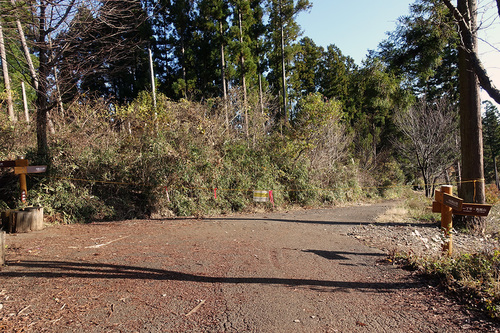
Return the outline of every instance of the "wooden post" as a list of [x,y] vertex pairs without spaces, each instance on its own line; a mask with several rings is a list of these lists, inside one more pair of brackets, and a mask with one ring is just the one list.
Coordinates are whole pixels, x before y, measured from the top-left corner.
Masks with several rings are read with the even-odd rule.
[[20,186],[21,196],[21,200],[24,204],[26,202],[27,196],[27,187],[26,178],[26,174],[20,174],[19,176]]
[[[24,173],[19,173],[20,188],[21,200],[24,204],[26,202],[27,196],[27,189],[26,176],[26,172],[22,172]],[[18,167],[27,167],[28,165],[28,160],[24,159],[17,159],[15,162],[15,166]]]
[[[442,248],[444,253],[445,251],[450,256],[452,253],[452,236],[451,232],[452,226],[452,213],[453,209],[447,205],[441,204],[441,228],[444,233],[444,243]],[[441,188],[441,192],[452,195],[452,185],[442,185]]]

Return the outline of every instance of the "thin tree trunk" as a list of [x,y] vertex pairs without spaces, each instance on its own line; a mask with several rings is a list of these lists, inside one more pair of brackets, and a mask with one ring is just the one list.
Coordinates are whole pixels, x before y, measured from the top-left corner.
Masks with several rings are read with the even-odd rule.
[[263,97],[262,80],[262,73],[259,72],[258,75],[259,93],[259,101],[261,114],[264,114],[264,106]]
[[496,156],[493,156],[494,166],[495,179],[495,183],[497,188],[500,189],[500,183],[498,173],[497,165]]
[[148,48],[149,59],[150,69],[151,84],[152,88],[153,107],[155,110],[156,108],[156,91],[155,84],[154,69],[153,64],[152,53],[150,48]]
[[21,81],[22,92],[23,102],[24,109],[25,119],[28,125],[30,123],[29,112],[28,106],[26,93],[24,81]]
[[[48,129],[51,134],[55,134],[55,128],[53,120],[51,113],[49,109],[47,109],[47,115]],[[54,65],[53,69],[54,81],[56,89],[56,91],[58,95],[57,97],[58,101],[61,100],[61,106],[62,104],[62,100],[60,97],[58,84],[57,73],[57,69]],[[48,58],[49,62],[53,62],[53,55],[52,51],[53,49],[52,44],[52,40],[49,35],[48,37],[49,43]]]
[[430,187],[429,180],[426,173],[424,169],[421,169],[423,179],[424,183],[424,190],[426,197],[429,197],[430,195]]
[[[57,97],[57,103],[60,113],[61,116],[65,115],[64,114],[64,107],[59,87],[58,74],[56,65],[55,67],[54,65],[53,70],[54,82],[56,90]],[[48,127],[51,134],[55,134],[55,130],[54,123],[51,116],[50,112],[48,110]],[[49,41],[50,57],[49,61],[52,62],[54,58],[53,52],[52,41],[52,40],[49,36]]]
[[10,84],[10,78],[8,70],[8,66],[7,61],[4,40],[2,26],[0,22],[0,56],[2,63],[3,74],[4,78],[4,82],[6,93],[7,104],[8,110],[8,115],[11,122],[16,122],[17,120],[14,111],[12,95],[12,92]]
[[150,72],[152,91],[153,109],[154,117],[154,121],[156,133],[158,133],[159,124],[158,123],[158,118],[156,108],[156,89],[155,84],[154,69],[153,62],[152,53],[150,48],[148,48],[149,62],[150,68]]
[[[241,65],[241,69],[243,97],[243,104],[245,124],[245,133],[247,140],[249,136],[248,111],[247,93],[246,82],[245,58],[242,52],[240,56]],[[240,32],[239,38],[241,47],[243,47],[243,42],[242,19],[242,15],[240,10],[238,10],[239,28],[239,34]]]
[[457,167],[456,171],[457,183],[457,190],[459,194],[461,194],[462,180],[462,175],[461,164],[459,160],[457,160],[456,163],[456,167]]
[[181,47],[182,61],[182,74],[184,82],[184,89],[183,94],[184,92],[184,98],[187,99],[187,75],[185,63],[185,52],[184,39],[185,38],[181,37]]
[[448,170],[446,167],[443,172],[445,177],[445,180],[446,184],[450,184],[451,180],[450,182],[449,172],[448,174]]
[[[38,78],[33,64],[29,50],[21,23],[19,19],[20,18],[16,18],[16,24],[19,35],[23,50],[28,66],[32,79],[34,88],[37,90],[38,88]],[[15,6],[15,0],[11,0],[11,3],[14,8]]]
[[225,54],[224,47],[223,30],[223,26],[222,21],[219,21],[219,25],[221,38],[220,53],[221,51],[221,82],[223,94],[223,99],[224,109],[225,115],[226,129],[229,129],[229,118],[228,114],[227,95],[226,81],[225,68]]

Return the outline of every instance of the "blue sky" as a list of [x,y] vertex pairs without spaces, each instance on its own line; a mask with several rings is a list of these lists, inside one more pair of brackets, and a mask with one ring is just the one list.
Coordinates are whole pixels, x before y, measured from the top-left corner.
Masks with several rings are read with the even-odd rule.
[[[409,7],[415,0],[310,0],[313,5],[311,11],[300,13],[297,20],[303,31],[303,36],[311,37],[317,45],[325,47],[334,43],[344,54],[352,57],[359,66],[364,58],[365,60],[368,50],[376,50],[379,43],[388,37],[386,32],[395,31],[397,19],[402,16],[409,14]],[[480,12],[478,16],[479,20],[483,22],[483,28],[479,32],[479,37],[488,41],[494,48],[483,42],[479,41],[480,56],[495,85],[500,89],[500,21],[494,0],[478,0]],[[488,99],[487,95],[483,92],[482,99]]]
[[394,31],[398,17],[409,14],[409,5],[414,2],[410,0],[353,0],[349,1],[323,0],[312,0],[313,5],[311,11],[300,13],[297,20],[303,31],[303,35],[312,38],[316,44],[325,47],[333,43],[341,50],[343,54],[351,56],[357,64],[361,63],[369,50],[375,50],[380,42],[387,37],[386,32]]

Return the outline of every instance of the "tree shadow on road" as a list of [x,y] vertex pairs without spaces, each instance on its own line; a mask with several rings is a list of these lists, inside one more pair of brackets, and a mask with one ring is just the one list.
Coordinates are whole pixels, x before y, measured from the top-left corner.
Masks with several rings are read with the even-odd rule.
[[427,227],[438,228],[437,224],[434,222],[385,222],[363,221],[347,221],[325,220],[290,219],[262,217],[247,217],[243,218],[231,217],[189,217],[174,217],[172,218],[150,219],[152,220],[165,221],[188,220],[222,222],[228,221],[229,222],[254,222],[258,221],[267,222],[298,223],[309,224],[328,225],[351,226],[369,225],[393,227],[401,226],[406,227]]
[[65,278],[69,277],[87,279],[124,279],[147,280],[157,280],[162,281],[166,280],[202,283],[237,284],[251,284],[282,285],[295,287],[326,288],[333,288],[342,290],[381,291],[386,291],[419,287],[418,282],[374,282],[334,281],[310,279],[266,277],[227,277],[207,276],[189,273],[135,266],[118,265],[102,263],[76,262],[65,261],[17,261],[7,263],[7,270],[0,271],[0,278],[30,277],[41,278]]
[[326,259],[333,260],[351,260],[347,257],[347,255],[368,256],[381,256],[385,257],[388,256],[384,253],[362,253],[350,252],[336,251],[314,250],[309,249],[300,251],[307,253],[312,253],[322,257]]

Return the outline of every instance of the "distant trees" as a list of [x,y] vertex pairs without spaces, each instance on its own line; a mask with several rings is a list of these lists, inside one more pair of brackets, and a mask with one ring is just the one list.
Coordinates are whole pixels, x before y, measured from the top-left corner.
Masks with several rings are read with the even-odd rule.
[[281,110],[280,119],[286,123],[290,121],[290,109],[288,97],[288,87],[287,78],[289,75],[288,71],[296,51],[295,42],[300,35],[300,28],[296,21],[297,14],[308,9],[311,5],[308,0],[269,0],[268,5],[269,18],[268,39],[272,46],[268,56],[269,60],[270,70],[268,77],[270,83],[272,94],[281,96]]

